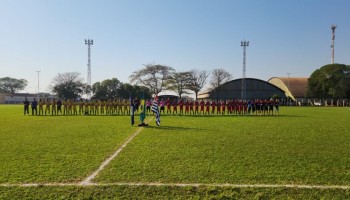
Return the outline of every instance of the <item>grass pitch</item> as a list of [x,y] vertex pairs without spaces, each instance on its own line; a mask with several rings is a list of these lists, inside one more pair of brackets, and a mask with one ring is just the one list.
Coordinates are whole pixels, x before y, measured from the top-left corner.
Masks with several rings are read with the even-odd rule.
[[222,116],[205,117],[185,116],[180,117],[176,116],[163,117],[164,124],[160,127],[151,126],[145,129],[135,141],[126,147],[120,156],[111,163],[98,177],[98,181],[105,182],[154,182],[177,183],[214,183],[219,184],[228,183],[251,184],[277,184],[350,185],[350,126],[348,125],[350,117],[350,110],[342,108],[292,108],[283,116]]
[[136,128],[131,127],[127,118],[97,116],[23,116],[22,107],[15,106],[1,105],[0,125],[1,129],[0,136],[0,183],[28,183],[67,182],[75,182],[80,181],[99,166],[105,159],[117,149]]
[[[289,184],[324,185],[350,185],[350,128],[349,124],[350,108],[321,108],[281,107],[281,116],[217,116],[207,117],[185,116],[161,116],[162,126],[158,128],[153,121],[136,136],[122,151],[92,182],[96,183],[153,183],[157,182],[166,183],[243,184]],[[75,183],[85,179],[89,175],[127,139],[138,127],[130,127],[130,117],[126,116],[23,116],[22,107],[18,106],[0,105],[0,184],[25,183]],[[350,189],[310,189],[288,188],[243,188],[204,186],[197,187],[104,185],[106,186],[46,186],[34,187],[0,186],[0,199],[111,199],[115,198],[130,199],[198,199],[205,198],[222,199],[229,198],[258,199],[283,198],[306,199],[350,199]]]

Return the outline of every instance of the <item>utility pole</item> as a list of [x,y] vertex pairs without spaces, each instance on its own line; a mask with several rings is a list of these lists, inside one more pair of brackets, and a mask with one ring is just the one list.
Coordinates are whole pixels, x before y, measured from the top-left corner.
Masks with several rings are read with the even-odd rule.
[[335,25],[331,25],[332,35],[332,40],[331,45],[332,53],[331,57],[332,56],[331,60],[331,64],[334,64],[334,48],[335,34],[335,30],[337,26]]
[[[85,45],[88,45],[88,61],[87,68],[88,66],[87,75],[87,83],[91,88],[91,61],[90,57],[91,53],[91,45],[93,45],[93,41],[92,39],[90,40],[91,39],[86,40],[85,38]],[[90,94],[89,95],[90,97]]]
[[[289,81],[291,72],[290,74],[288,71],[287,75],[288,79],[287,80],[287,88],[290,94],[290,90],[289,86],[290,88]],[[289,97],[289,106],[290,104],[291,106],[291,102],[290,101],[291,101]],[[287,106],[288,104],[288,96],[287,98]]]
[[241,96],[241,100],[244,100],[246,97],[246,79],[245,81],[246,75],[246,47],[250,46],[249,45],[249,41],[241,41],[241,45],[243,48],[243,72],[242,83]]
[[39,85],[40,87],[39,77],[39,73],[42,71],[36,71],[38,76],[38,87],[37,96],[39,97],[40,90],[38,89],[40,89]]

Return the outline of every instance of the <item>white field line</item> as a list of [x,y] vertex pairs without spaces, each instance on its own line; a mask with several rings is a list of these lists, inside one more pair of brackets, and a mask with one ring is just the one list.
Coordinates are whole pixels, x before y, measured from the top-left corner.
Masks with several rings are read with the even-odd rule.
[[243,188],[285,188],[308,189],[341,189],[346,190],[350,189],[350,185],[309,185],[287,184],[228,184],[230,183],[222,184],[216,184],[194,183],[156,183],[158,182],[153,183],[131,182],[106,183],[95,183],[89,182],[85,184],[77,183],[38,183],[16,184],[0,184],[0,187],[30,187],[49,186],[53,187],[72,186],[88,187],[93,186],[152,186],[157,187],[161,186],[178,187],[198,187],[202,186],[209,187],[222,187]]
[[99,168],[86,178],[86,179],[79,183],[81,185],[86,185],[90,183],[98,174],[99,173],[120,153],[127,145],[129,143],[140,133],[143,128],[144,127],[139,127],[136,132],[132,134],[132,136],[125,142],[108,158],[99,166]]
[[0,183],[0,187],[30,187],[49,186],[53,187],[76,186],[129,186],[153,186],[157,187],[161,186],[180,187],[198,187],[202,186],[209,187],[222,187],[245,188],[286,188],[309,189],[343,189],[345,190],[350,189],[350,185],[309,185],[287,184],[233,184],[227,183],[223,184],[193,183],[166,183],[152,182],[148,183],[136,182],[127,182],[105,183],[94,183],[90,181],[95,178],[98,173],[104,169],[104,167],[108,165],[126,146],[129,143],[140,133],[143,127],[141,127],[125,142],[108,158],[99,166],[100,167],[84,180],[82,182],[62,183],[20,183],[16,184],[6,183]]

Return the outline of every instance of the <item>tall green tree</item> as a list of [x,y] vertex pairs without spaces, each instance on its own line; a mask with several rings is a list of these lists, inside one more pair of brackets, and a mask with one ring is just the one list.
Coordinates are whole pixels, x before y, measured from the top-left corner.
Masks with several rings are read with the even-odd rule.
[[97,82],[93,84],[92,88],[93,94],[94,92],[93,98],[102,99],[104,100],[109,99],[119,98],[120,97],[119,95],[122,84],[117,78],[111,78],[113,79],[108,79],[104,80],[100,83],[101,82]]
[[221,68],[217,68],[219,69],[215,69],[210,73],[212,74],[210,84],[214,91],[215,89],[216,93],[216,97],[217,99],[219,98],[218,94],[219,95],[220,86],[232,79],[232,75],[228,72],[225,70]]
[[24,89],[27,86],[28,82],[27,80],[23,79],[18,79],[7,77],[2,77],[4,78],[0,78],[0,93],[9,93],[13,94]]
[[189,88],[191,90],[195,92],[196,99],[197,99],[198,93],[204,86],[210,73],[206,70],[197,70],[195,69],[190,71]]
[[188,94],[187,89],[190,89],[191,80],[192,76],[191,77],[191,72],[173,72],[169,77],[166,84],[167,85],[166,89],[171,90],[172,90],[178,93],[180,98],[182,97],[182,94]]
[[170,78],[170,74],[175,70],[173,68],[165,65],[153,64],[146,64],[144,68],[133,72],[129,77],[131,83],[135,83],[141,86],[144,86],[150,89],[151,92],[156,95],[160,92],[164,90],[165,87],[166,89],[166,81]]
[[123,83],[121,87],[120,94],[120,98],[127,99],[130,97],[130,93],[134,99],[134,97],[140,98],[142,95],[143,94],[145,99],[149,99],[152,97],[152,93],[151,93],[150,89],[144,86],[132,85],[127,83]]
[[146,87],[142,86],[132,85],[125,83],[120,82],[117,78],[111,78],[113,79],[108,79],[104,80],[101,82],[97,82],[92,85],[93,97],[94,98],[103,100],[119,98],[126,99],[129,99],[131,93],[133,97],[140,97],[143,93],[146,99],[151,98],[150,90]]
[[322,67],[318,69],[313,72],[308,80],[307,96],[311,97],[320,98],[336,98],[334,99],[343,98],[350,98],[350,66],[342,64],[330,64]]
[[51,84],[51,88],[52,92],[56,94],[61,98],[74,99],[79,97],[84,94],[84,90],[85,91],[87,87],[85,83],[83,83],[83,78],[80,77],[80,73],[76,72],[68,72],[64,73],[60,73],[54,77]]

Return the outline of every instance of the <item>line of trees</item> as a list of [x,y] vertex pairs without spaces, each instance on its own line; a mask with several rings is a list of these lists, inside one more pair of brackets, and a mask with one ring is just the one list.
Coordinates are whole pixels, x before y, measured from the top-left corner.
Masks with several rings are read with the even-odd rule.
[[308,80],[307,96],[317,98],[323,99],[330,98],[334,99],[345,98],[350,98],[350,66],[342,64],[330,64],[322,67],[318,69],[313,72]]
[[97,82],[90,86],[83,82],[83,78],[81,77],[80,73],[76,72],[67,72],[65,73],[60,73],[54,77],[50,86],[52,92],[58,95],[59,98],[74,99],[81,97],[84,95],[88,95],[92,94],[91,98],[104,100],[111,99],[119,98],[128,99],[130,96],[130,94],[143,94],[145,98],[150,98],[151,94],[150,90],[146,87],[138,86],[120,82],[117,78],[107,79],[101,82]]
[[[202,90],[207,83],[209,75],[211,75],[210,87],[218,92],[221,85],[232,79],[232,75],[223,69],[214,69],[211,73],[206,70],[201,70],[195,69],[187,71],[178,72],[173,68],[165,65],[155,64],[146,64],[142,69],[135,71],[129,76],[131,84],[121,82],[116,78],[108,79],[95,83],[91,86],[87,85],[83,80],[80,73],[76,72],[71,72],[59,73],[53,78],[49,87],[52,93],[56,94],[60,98],[75,99],[83,96],[92,94],[91,98],[104,99],[102,100],[117,98],[129,98],[130,94],[137,95],[143,94],[145,98],[149,98],[153,95],[157,94],[165,90],[170,90],[176,92],[181,99],[184,94],[189,94],[191,91],[195,93],[196,100],[200,90]],[[0,93],[14,93],[24,89],[27,85],[27,81],[23,79],[15,79],[7,77],[0,79]]]
[[[192,90],[195,94],[196,100],[200,90],[204,88],[205,85],[210,74],[210,72],[206,70],[199,70],[195,69],[188,71],[178,72],[173,68],[165,65],[155,64],[148,64],[143,66],[144,68],[133,72],[129,77],[131,82],[149,88],[152,94],[157,94],[165,90],[171,90],[176,92],[179,96],[181,98],[183,94],[188,94]],[[214,69],[211,73],[211,78],[210,85],[211,89],[218,90],[221,85],[232,79],[232,75],[224,69],[218,68],[220,69]]]
[[[155,64],[146,64],[142,69],[135,71],[129,76],[131,84],[121,82],[116,78],[108,79],[94,83],[91,87],[84,82],[79,72],[72,72],[60,73],[53,78],[50,87],[51,91],[60,98],[77,98],[86,95],[92,94],[92,98],[104,99],[121,98],[129,98],[131,94],[136,95],[144,94],[144,98],[150,98],[153,94],[157,94],[165,90],[171,90],[176,92],[181,99],[183,95],[193,91],[197,99],[199,91],[203,89],[208,81],[208,77],[211,76],[209,83],[211,90],[218,93],[221,86],[232,79],[232,75],[223,69],[214,69],[210,72],[206,70],[193,69],[193,70],[177,72],[174,68],[165,65]],[[328,64],[314,71],[308,80],[307,95],[309,97],[324,99],[329,98],[335,99],[344,98],[350,98],[350,66],[342,64]],[[9,93],[13,94],[25,89],[28,83],[26,79],[17,79],[9,77],[4,77],[0,79],[0,93]]]
[[24,79],[17,79],[9,77],[2,77],[4,78],[0,78],[0,93],[8,93],[13,94],[18,92],[19,91],[24,90],[28,83],[28,81]]

